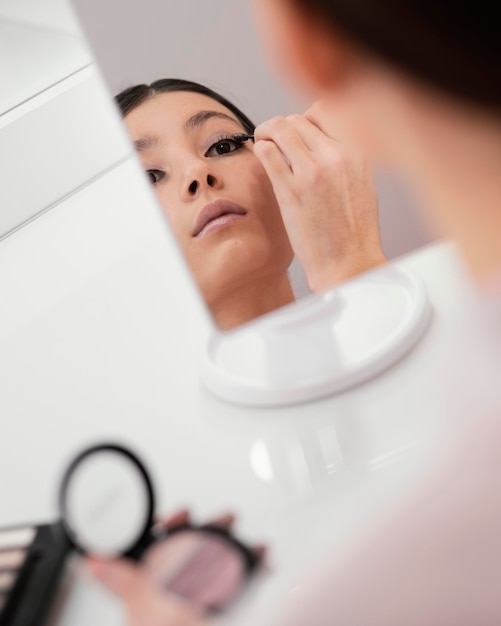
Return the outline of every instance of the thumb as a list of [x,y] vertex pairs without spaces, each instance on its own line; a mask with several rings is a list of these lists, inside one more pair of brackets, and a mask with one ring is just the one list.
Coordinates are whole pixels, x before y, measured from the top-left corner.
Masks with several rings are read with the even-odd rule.
[[87,564],[92,574],[109,589],[120,596],[128,596],[137,593],[141,588],[143,579],[142,578],[138,566],[132,562],[124,559],[116,560],[108,560],[88,559]]

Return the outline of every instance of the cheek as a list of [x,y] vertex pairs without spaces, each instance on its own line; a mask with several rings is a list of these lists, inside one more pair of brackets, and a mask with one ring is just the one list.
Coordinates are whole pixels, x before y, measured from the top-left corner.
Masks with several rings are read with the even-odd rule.
[[275,194],[270,180],[264,168],[256,157],[252,156],[246,168],[247,176],[246,178],[248,186],[249,199],[253,204],[255,208],[258,212],[268,212],[276,207],[278,212],[278,206]]
[[283,249],[288,251],[290,246],[289,241],[282,218],[281,212],[270,180],[263,167],[260,162],[255,159],[252,168],[249,166],[250,178],[252,185],[250,195],[253,208],[261,223],[265,233],[274,240],[275,244]]
[[[188,218],[191,214],[183,208],[172,194],[169,189],[155,189],[156,196],[163,214],[183,253],[188,257],[190,256],[191,231],[194,224],[189,222]],[[188,262],[191,259],[187,258]]]

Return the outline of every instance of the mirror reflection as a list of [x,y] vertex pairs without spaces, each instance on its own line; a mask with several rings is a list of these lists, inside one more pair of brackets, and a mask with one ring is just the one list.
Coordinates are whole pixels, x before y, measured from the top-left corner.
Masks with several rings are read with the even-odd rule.
[[[380,231],[381,194],[366,158],[338,137],[328,137],[316,122],[314,106],[306,108],[306,114],[289,116],[296,111],[305,112],[305,105],[274,97],[279,90],[259,62],[248,70],[258,48],[249,20],[248,7],[239,9],[222,0],[208,9],[191,2],[176,7],[175,15],[161,3],[128,2],[126,8],[103,7],[75,0],[75,8],[120,111],[144,169],[196,281],[219,327],[230,329],[314,292],[320,292],[426,242],[427,238],[406,216],[408,240],[398,232],[398,244],[393,251]],[[227,72],[229,62],[221,59],[234,47],[238,52],[238,71]],[[273,85],[267,108],[255,107],[264,85]],[[405,205],[399,186],[392,185],[393,205]],[[246,91],[240,87],[243,72],[248,76]],[[251,92],[254,104],[241,104]],[[116,9],[122,14],[119,28],[116,22]],[[241,95],[234,99],[225,95],[239,91]],[[399,224],[390,223],[395,234]]]
[[269,178],[253,151],[254,124],[240,110],[215,93],[196,84],[179,80],[165,80],[154,83],[152,87],[141,85],[126,90],[117,97],[128,130],[133,140],[144,168],[196,281],[213,315],[222,328],[231,328],[293,301],[294,297],[287,273],[293,254]]
[[330,139],[305,116],[275,120],[257,129],[247,116],[228,100],[200,84],[178,79],[167,79],[126,89],[116,98],[145,171],[174,232],[194,277],[219,325],[226,330],[295,301],[288,270],[296,253],[302,263],[310,289],[318,291],[331,287],[347,278],[384,262],[378,229],[376,196],[369,170],[359,155],[351,157],[345,147]]

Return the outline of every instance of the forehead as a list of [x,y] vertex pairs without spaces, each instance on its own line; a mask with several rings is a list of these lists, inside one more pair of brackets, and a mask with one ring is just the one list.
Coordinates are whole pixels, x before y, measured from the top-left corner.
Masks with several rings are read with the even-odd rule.
[[[130,112],[125,118],[126,125],[135,140],[144,135],[160,135],[167,131],[171,136],[174,131],[187,132],[183,125],[196,114],[202,111],[214,111],[230,116],[240,127],[240,124],[232,112],[220,103],[205,95],[191,92],[173,92],[171,93],[160,93],[147,100]],[[219,120],[224,123],[224,120]]]

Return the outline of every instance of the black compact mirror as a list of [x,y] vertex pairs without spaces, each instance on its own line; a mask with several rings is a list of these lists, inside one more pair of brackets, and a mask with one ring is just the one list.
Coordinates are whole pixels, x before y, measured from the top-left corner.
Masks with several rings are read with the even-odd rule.
[[87,449],[77,456],[68,469],[61,485],[59,501],[62,521],[66,531],[75,548],[83,553],[105,557],[136,556],[153,540],[151,529],[153,524],[154,498],[152,483],[143,464],[135,454],[123,447],[110,444],[105,444]]

